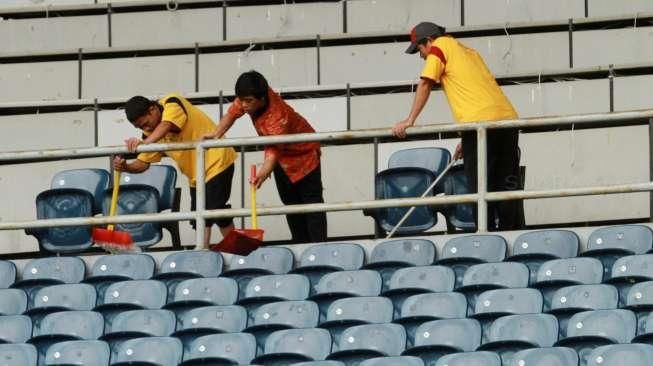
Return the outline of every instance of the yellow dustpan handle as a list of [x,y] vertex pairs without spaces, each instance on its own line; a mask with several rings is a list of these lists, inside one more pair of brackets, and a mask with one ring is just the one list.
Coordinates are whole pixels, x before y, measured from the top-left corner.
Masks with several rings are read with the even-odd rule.
[[[256,189],[257,191],[256,185],[252,184],[250,186],[250,199],[251,213],[252,227],[253,229],[257,229],[257,224],[256,201]],[[250,173],[252,178],[256,177],[256,165],[252,165]]]
[[[121,175],[121,171],[115,169],[113,180],[113,187],[111,203],[109,215],[114,216],[116,212],[117,204],[118,200],[119,190]],[[114,224],[109,224],[107,228],[110,232],[114,230]]]

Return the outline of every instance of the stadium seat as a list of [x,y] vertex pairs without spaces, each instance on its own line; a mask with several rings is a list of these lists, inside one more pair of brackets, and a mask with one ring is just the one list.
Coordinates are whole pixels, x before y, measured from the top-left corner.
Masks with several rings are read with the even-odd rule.
[[548,313],[555,315],[559,323],[560,338],[566,337],[567,325],[570,319],[574,314],[585,311],[594,310],[603,310],[616,309],[618,305],[618,292],[614,286],[602,284],[594,285],[576,285],[561,288],[554,293],[551,304],[551,308]]
[[154,273],[155,264],[154,260],[151,256],[144,254],[116,254],[112,255],[107,255],[99,257],[93,264],[90,275],[85,278],[82,282],[92,284],[97,291],[98,305],[102,304],[106,288],[111,284],[117,282],[131,280],[146,280],[151,278]]
[[73,365],[96,366],[105,366],[109,364],[110,356],[110,348],[106,342],[94,340],[88,340],[84,341],[67,341],[55,344],[48,348],[45,359],[46,365]]
[[324,361],[313,361],[294,363],[289,366],[345,366],[345,364],[339,361],[326,360]]
[[536,282],[531,284],[530,287],[540,290],[543,296],[544,302],[543,311],[550,311],[554,292],[563,287],[575,285],[590,284],[597,284],[601,283],[603,270],[601,262],[594,258],[577,258],[558,259],[547,261],[542,264],[538,270]]
[[28,301],[26,293],[20,289],[0,289],[0,316],[9,315],[18,315],[23,313],[27,308],[27,303]]
[[111,328],[113,319],[120,311],[143,309],[160,309],[165,305],[167,292],[166,286],[162,282],[154,280],[133,280],[129,281],[116,282],[108,287],[105,293],[103,304],[96,306],[95,311],[101,312],[104,317],[106,327]]
[[634,366],[648,366],[653,365],[653,346],[646,344],[619,344],[617,345],[610,345],[598,347],[589,354],[587,361],[587,366],[619,366],[623,365]]
[[[448,233],[465,232],[472,232],[476,230],[475,219],[474,217],[473,204],[455,204],[445,208],[444,214],[446,219],[447,229]],[[443,184],[443,189],[446,196],[469,194],[471,191],[468,183],[463,164],[458,164],[451,167],[444,179]]]
[[329,330],[333,344],[337,345],[339,343],[341,334],[345,329],[355,325],[390,323],[393,318],[393,309],[392,302],[388,299],[384,297],[355,297],[351,298],[345,298],[334,301],[328,308],[325,321],[320,324],[320,328]]
[[482,263],[501,262],[505,258],[507,245],[506,241],[503,237],[496,235],[468,235],[451,239],[446,242],[444,246],[439,260],[435,264],[449,266],[454,270],[456,277],[456,288],[462,286],[463,277],[466,270],[472,265]]
[[166,304],[164,308],[174,311],[178,317],[190,309],[197,307],[219,305],[232,305],[236,302],[238,294],[238,286],[234,279],[227,278],[193,278],[195,279],[184,280],[176,285],[174,295],[171,301]]
[[16,267],[14,263],[9,261],[0,260],[0,289],[6,289],[10,287],[15,281],[16,277]]
[[473,265],[468,268],[464,275],[462,285],[455,290],[466,295],[468,306],[468,314],[474,313],[477,298],[482,292],[493,289],[504,288],[524,288],[528,286],[529,276],[529,271],[527,266],[521,263],[511,262],[500,262],[496,263],[485,263]]
[[542,311],[543,301],[541,293],[537,289],[523,288],[515,289],[501,289],[484,291],[480,294],[475,305],[475,309],[473,313],[470,317],[478,320],[481,324],[483,332],[483,341],[488,341],[490,324],[495,320],[503,316],[511,315],[539,313]]
[[621,225],[602,228],[596,230],[591,233],[587,245],[587,249],[580,255],[593,257],[601,260],[604,267],[604,280],[610,278],[611,270],[614,263],[620,257],[631,255],[644,254],[650,251],[653,247],[653,230],[646,226],[642,225]]
[[264,275],[253,278],[247,285],[244,296],[238,300],[237,304],[245,307],[250,312],[254,311],[258,306],[267,303],[282,301],[292,301],[307,300],[310,290],[310,282],[306,276],[295,274],[285,274],[283,275]]
[[427,322],[418,327],[415,333],[414,345],[406,350],[402,355],[416,356],[423,360],[425,365],[434,365],[443,355],[460,352],[470,352],[476,350],[481,343],[481,325],[476,319],[446,319]]
[[543,230],[527,232],[522,234],[517,237],[514,242],[512,255],[505,259],[506,261],[521,262],[528,266],[530,274],[530,283],[536,282],[539,267],[547,260],[560,259],[576,257],[578,254],[580,240],[575,232],[567,230]]
[[[648,325],[650,316],[653,310],[653,281],[646,281],[634,284],[629,291],[625,303],[627,304],[623,308],[633,311],[636,315],[637,319],[637,329],[638,339],[642,342],[640,336],[649,339],[653,339],[646,333],[650,333],[653,328]],[[647,340],[645,343],[649,343]]]
[[290,273],[302,274],[308,277],[311,285],[310,295],[316,294],[316,287],[320,280],[325,274],[337,271],[351,271],[361,269],[365,260],[365,254],[364,250],[360,245],[353,243],[331,243],[327,244],[319,244],[311,246],[303,250],[298,265]]
[[37,362],[38,354],[36,348],[30,344],[0,344],[0,359],[8,366],[14,365],[27,366],[37,366]]
[[287,365],[298,362],[309,361],[320,361],[325,359],[331,351],[331,336],[327,330],[318,328],[312,328],[310,329],[294,329],[282,330],[271,333],[267,338],[265,344],[265,350],[264,354],[255,358],[251,363],[267,366],[274,366]]
[[309,300],[316,302],[320,310],[320,317],[321,321],[325,320],[327,311],[332,302],[341,298],[359,296],[379,296],[382,285],[382,281],[378,272],[370,270],[358,270],[356,271],[342,271],[329,273],[321,278],[316,287],[316,294],[309,297]]
[[447,149],[435,147],[422,147],[418,148],[402,149],[391,154],[388,160],[388,169],[404,167],[417,167],[426,169],[432,171],[436,177],[445,170],[451,159],[451,154]]
[[418,294],[444,292],[451,292],[454,288],[455,280],[456,280],[454,271],[450,268],[445,266],[420,266],[414,267],[401,268],[394,272],[388,284],[388,288],[382,295],[389,298],[393,301],[395,312],[395,319],[399,316],[404,301],[409,297]]
[[218,277],[222,272],[224,263],[222,255],[216,252],[204,250],[198,251],[185,251],[175,252],[167,256],[161,264],[159,272],[152,278],[164,281],[168,288],[168,302],[172,301],[175,294],[175,288],[179,282],[189,279],[205,277],[203,278]]
[[29,304],[32,304],[36,291],[43,287],[56,284],[67,284],[78,283],[82,281],[85,275],[85,264],[79,257],[49,257],[45,258],[39,258],[31,260],[24,266],[22,273],[22,279],[16,282],[11,286],[14,288],[21,288],[27,293]]
[[610,278],[603,282],[614,285],[619,290],[619,303],[620,307],[625,306],[625,302],[628,296],[630,289],[635,283],[649,281],[653,281],[653,254],[646,254],[642,255],[634,255],[621,257],[617,259],[613,265]]
[[103,200],[105,190],[109,188],[111,183],[110,174],[107,170],[90,168],[83,169],[74,169],[61,171],[55,174],[51,181],[51,189],[80,189],[89,192],[93,199],[93,215],[98,214],[102,212]]
[[467,315],[467,305],[465,296],[456,292],[444,292],[442,293],[430,293],[414,295],[409,297],[403,302],[399,316],[396,316],[394,322],[400,324],[405,328],[407,336],[407,347],[412,347],[414,343],[415,332],[420,325],[428,321],[446,319],[465,318]]
[[77,310],[78,311],[92,311],[96,305],[97,294],[94,287],[88,284],[81,284],[65,284],[48,286],[40,289],[36,292],[33,303],[25,313],[31,318],[34,326],[38,327],[42,319],[48,314],[56,312]]
[[193,341],[202,336],[220,333],[237,333],[243,331],[247,325],[247,312],[242,306],[210,306],[194,308],[182,314],[178,317],[176,331],[173,336],[180,339],[186,349],[191,349],[189,348]]
[[350,366],[357,365],[365,359],[377,357],[398,356],[405,350],[405,332],[402,326],[395,324],[369,324],[350,327],[343,332],[340,341],[338,345],[326,359],[342,361],[345,365]]
[[364,361],[360,363],[360,366],[424,366],[422,360],[416,357],[408,356],[398,356],[394,357],[382,357],[369,359]]
[[120,313],[115,316],[110,327],[105,327],[104,335],[100,339],[106,341],[112,348],[129,339],[144,337],[166,337],[174,333],[176,325],[176,319],[174,313],[168,310],[128,310]]
[[[120,188],[117,204],[116,215],[145,214],[151,214],[159,212],[159,193],[155,188],[147,185],[129,185]],[[149,223],[137,223],[115,224],[115,230],[129,233],[135,245],[141,248],[147,248],[159,242],[163,238],[161,222],[151,222]],[[109,213],[111,204],[112,189],[107,189],[105,193],[103,213],[106,217]]]
[[148,337],[146,338],[138,338],[129,340],[112,349],[111,360],[111,366],[117,366],[140,365],[177,366],[182,360],[182,344],[178,339],[169,337]]
[[516,353],[513,357],[512,363],[508,365],[511,366],[578,366],[579,360],[576,351],[570,348],[562,347],[547,347],[543,348],[538,348],[523,350]]
[[501,366],[502,364],[501,358],[495,352],[478,351],[480,352],[472,352],[458,353],[442,356],[434,366]]
[[200,337],[195,340],[185,348],[183,357],[184,361],[180,366],[220,365],[249,365],[255,356],[256,348],[256,341],[253,335],[246,333],[231,333],[227,334],[220,334],[208,335]]
[[31,321],[29,317],[22,315],[12,315],[10,316],[0,316],[0,343],[24,343],[31,338],[33,329]]
[[247,256],[232,255],[228,270],[223,272],[220,276],[232,278],[238,283],[239,291],[239,297],[243,296],[247,285],[252,278],[262,275],[275,274],[286,274],[292,269],[294,262],[293,252],[286,248],[276,247],[260,247]]
[[402,239],[386,241],[376,244],[372,251],[370,261],[362,268],[375,270],[380,273],[383,281],[382,292],[388,289],[390,280],[395,271],[403,267],[422,266],[430,265],[434,262],[436,255],[436,251],[435,246],[431,240],[423,239],[414,239],[406,238]]

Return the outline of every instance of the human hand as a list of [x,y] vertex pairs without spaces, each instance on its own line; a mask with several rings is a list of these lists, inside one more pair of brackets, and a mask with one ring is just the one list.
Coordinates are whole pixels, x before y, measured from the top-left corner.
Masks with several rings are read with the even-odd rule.
[[124,141],[127,148],[130,152],[135,152],[138,146],[142,143],[144,142],[139,139],[134,137],[133,137]]
[[455,151],[453,155],[453,160],[456,161],[462,158],[463,157],[462,144],[460,143],[458,143],[455,149]]
[[393,135],[399,138],[404,138],[407,136],[406,129],[412,126],[412,123],[407,119],[406,119],[395,124],[395,125],[392,130],[393,131]]
[[119,155],[117,155],[113,157],[112,163],[114,170],[120,171],[124,171],[126,167],[126,160]]

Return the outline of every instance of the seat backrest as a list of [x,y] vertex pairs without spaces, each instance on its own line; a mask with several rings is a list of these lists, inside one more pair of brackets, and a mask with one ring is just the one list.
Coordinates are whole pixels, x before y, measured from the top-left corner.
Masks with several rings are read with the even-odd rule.
[[158,309],[165,305],[167,296],[167,289],[166,285],[159,281],[153,280],[133,280],[129,281],[123,281],[111,284],[107,289],[105,293],[104,304],[130,304],[139,306],[145,309]]
[[23,313],[27,308],[28,299],[26,293],[21,289],[0,289],[0,315],[18,315]]
[[59,172],[52,178],[51,185],[51,189],[71,188],[84,190],[90,193],[93,198],[93,213],[101,213],[104,191],[110,187],[111,181],[109,172],[103,169],[74,169]]
[[220,278],[197,278],[182,281],[176,286],[174,296],[174,302],[185,301],[200,301],[216,305],[232,305],[238,300],[238,286],[235,280],[228,278]]
[[435,345],[453,347],[461,351],[469,352],[473,351],[480,346],[481,338],[481,325],[476,319],[445,319],[426,322],[419,326],[415,334],[415,346],[431,346]]
[[392,323],[386,324],[371,324],[354,326],[344,330],[341,336],[339,344],[339,351],[356,350],[374,350],[382,353],[386,356],[398,356],[404,351],[406,342],[406,334],[405,330],[401,325]]
[[567,331],[567,337],[573,337],[592,336],[605,338],[615,343],[629,343],[635,336],[637,325],[636,315],[631,311],[620,309],[614,309],[612,310],[599,310],[587,311],[574,314],[569,321]]
[[24,315],[12,315],[10,316],[0,316],[0,343],[24,343],[32,337],[32,323],[29,317]]
[[79,257],[47,257],[34,259],[28,262],[23,269],[22,274],[22,280],[46,279],[59,281],[63,283],[79,283],[84,279],[86,267],[84,262]]
[[0,359],[9,361],[11,365],[33,366],[37,365],[38,354],[35,346],[30,344],[0,344]]
[[500,313],[518,314],[541,313],[543,306],[543,298],[541,292],[535,289],[525,288],[513,288],[511,289],[503,289],[491,290],[481,293],[476,301],[475,310],[475,314]]
[[453,238],[447,241],[444,246],[440,258],[441,261],[464,258],[477,260],[479,262],[501,262],[505,258],[507,245],[506,241],[502,236],[494,235],[468,235]]
[[161,265],[159,273],[186,273],[195,275],[199,277],[217,277],[222,273],[224,261],[222,255],[217,252],[202,250],[193,250],[191,251],[183,251],[172,253],[165,257]]
[[438,359],[434,366],[445,366],[443,365],[452,366],[500,366],[502,365],[500,356],[494,352],[481,351],[475,352],[457,353],[446,355]]
[[368,323],[388,323],[392,321],[393,311],[393,304],[388,298],[382,297],[354,297],[350,298],[345,298],[336,300],[328,307],[326,321],[358,321]]
[[61,307],[71,310],[85,310],[90,311],[96,306],[97,296],[95,288],[91,285],[83,283],[77,284],[65,284],[48,286],[38,290],[34,298],[34,303],[32,308]]
[[319,244],[308,247],[302,252],[299,263],[297,268],[321,266],[330,267],[334,270],[356,270],[362,268],[365,258],[365,254],[364,250],[360,245],[353,243],[330,243],[326,244]]
[[579,359],[578,355],[574,349],[565,347],[548,347],[544,348],[536,348],[524,350],[515,353],[509,366],[521,366],[525,365],[534,366],[548,366],[552,365],[561,366],[578,366]]
[[427,169],[431,171],[437,176],[442,173],[451,160],[451,154],[447,149],[434,147],[422,147],[420,148],[403,149],[392,153],[388,161],[388,168],[411,167],[417,167]]
[[96,366],[104,366],[108,365],[110,357],[110,349],[107,343],[103,341],[90,340],[84,341],[67,341],[54,344],[47,349],[45,360],[46,365],[73,365]]
[[646,366],[653,365],[653,346],[648,344],[620,344],[616,345],[611,345],[596,347],[589,355],[587,361],[587,366],[621,365],[636,366]]
[[293,366],[345,366],[345,364],[339,361],[329,360],[325,360],[327,361],[311,361],[295,363],[294,362]]
[[252,321],[249,325],[261,325],[276,324],[286,326],[290,328],[312,328],[317,326],[319,318],[319,310],[317,304],[311,301],[282,301],[262,305],[262,306],[256,309],[251,317]]
[[121,175],[121,186],[125,186],[137,184],[151,186],[155,188],[159,194],[159,210],[161,211],[173,208],[174,202],[177,173],[176,169],[172,166],[160,164],[151,164],[147,170],[141,173],[126,173],[124,171]]
[[123,362],[126,363],[147,363],[162,366],[177,366],[182,360],[182,344],[180,340],[176,338],[166,337],[148,337],[142,338],[131,339],[121,343],[112,350],[111,359],[113,363]]
[[[472,231],[476,228],[473,208],[473,204],[457,204],[451,206],[446,213],[447,222],[454,228],[468,231]],[[463,165],[455,165],[449,170],[444,179],[443,186],[443,190],[446,195],[454,195],[469,194],[470,192],[469,186]]]
[[178,330],[201,328],[213,329],[220,332],[231,333],[241,332],[247,325],[247,313],[244,307],[232,305],[230,306],[210,306],[194,308],[184,313],[179,317],[178,324]]
[[174,313],[168,310],[127,310],[119,313],[113,318],[109,329],[105,329],[105,334],[124,332],[137,332],[146,334],[149,336],[169,336],[175,331],[176,323],[176,318]]
[[555,291],[551,303],[551,310],[562,309],[585,309],[589,310],[614,309],[618,308],[619,294],[614,286],[603,284],[593,284],[591,285],[574,285],[561,288]]
[[332,293],[347,293],[353,296],[377,296],[381,293],[382,279],[378,272],[371,270],[357,270],[355,271],[341,271],[329,273],[323,276],[318,283],[316,287],[317,294]]
[[389,285],[389,290],[402,289],[422,289],[426,291],[437,292],[448,292],[453,291],[455,280],[455,275],[452,269],[448,267],[435,265],[436,266],[425,266],[401,268],[392,275]]
[[150,279],[154,273],[155,263],[153,258],[146,254],[116,254],[114,255],[107,255],[99,257],[93,264],[90,277],[111,276],[119,276],[126,279],[139,280],[143,280]]
[[16,277],[16,268],[13,262],[8,261],[0,260],[0,289],[5,289],[12,285],[15,281]]
[[372,252],[369,264],[391,262],[397,262],[407,266],[427,266],[434,262],[436,253],[435,246],[431,240],[423,239],[413,239],[408,238],[402,239],[386,241],[380,243],[375,246]]
[[465,318],[467,314],[467,301],[463,294],[456,292],[444,292],[440,293],[430,293],[414,295],[409,297],[402,303],[400,318],[413,317],[429,317],[446,319],[457,318]]
[[511,315],[500,317],[491,324],[489,335],[489,342],[516,341],[525,342],[537,347],[551,347],[558,339],[558,321],[555,316],[548,314],[521,314],[517,315]]
[[563,281],[576,284],[600,284],[603,276],[603,268],[601,262],[594,258],[574,257],[576,258],[557,259],[544,262],[538,271],[536,283],[543,283],[557,281]]
[[292,268],[294,261],[293,253],[287,248],[260,247],[245,257],[241,256],[233,255],[229,267],[229,272],[247,270],[259,270],[271,274],[284,274],[289,272]]
[[[36,198],[36,205],[37,219],[76,218],[91,217],[94,215],[93,204],[93,197],[88,191],[77,189],[52,189],[39,193]],[[91,226],[67,226],[65,227],[58,227],[39,229],[32,231],[39,241],[39,245],[44,249],[51,252],[69,252],[80,251],[88,248],[93,244],[91,234]]]
[[248,333],[231,333],[227,334],[218,334],[202,336],[194,340],[191,344],[188,350],[184,352],[184,360],[187,361],[197,359],[207,359],[216,358],[230,361],[237,365],[248,365],[255,356],[256,350],[256,340],[254,336]]
[[474,286],[485,285],[509,288],[523,288],[528,286],[529,276],[529,271],[527,266],[521,263],[515,262],[500,262],[496,263],[485,263],[473,265],[467,269],[463,278],[463,286]]
[[317,360],[324,360],[329,354],[331,350],[331,335],[326,329],[316,328],[308,329],[292,329],[276,331],[272,333],[266,338],[265,345],[265,354],[291,354],[302,355],[308,359]]
[[621,250],[625,253],[634,254],[643,254],[651,250],[653,246],[653,230],[646,226],[642,225],[621,225],[597,229],[591,233],[587,245],[587,251],[604,250]]
[[542,230],[538,231],[527,232],[520,235],[515,239],[513,247],[513,256],[530,255],[535,255],[552,259],[576,257],[578,253],[579,244],[580,240],[575,232],[567,230]]
[[93,311],[63,311],[49,314],[45,316],[41,322],[40,327],[34,330],[35,335],[69,335],[84,340],[95,340],[102,336],[104,331],[104,320],[101,314]]
[[380,357],[376,358],[368,359],[364,361],[359,364],[361,366],[393,366],[397,365],[408,366],[424,366],[424,362],[420,358],[412,356],[398,356],[394,357]]
[[626,302],[625,302],[627,306],[640,306],[642,305],[653,306],[653,281],[645,281],[643,282],[635,283],[629,290],[627,294]]
[[653,280],[653,254],[644,254],[640,255],[635,255],[625,256],[617,259],[612,268],[611,279],[627,277],[635,277],[644,278],[649,280]]
[[[159,195],[157,190],[151,186],[141,185],[129,185],[120,189],[116,211],[116,215],[143,214],[150,214],[159,212]],[[131,236],[135,245],[142,247],[148,247],[157,243],[162,239],[162,231],[160,222],[117,224],[114,230],[128,232]],[[104,197],[103,214],[108,215],[110,210],[112,190],[107,190]]]
[[306,276],[295,274],[286,274],[282,275],[268,275],[258,276],[254,278],[247,284],[245,292],[245,299],[264,297],[271,297],[286,300],[304,300],[308,297],[310,289],[310,282]]

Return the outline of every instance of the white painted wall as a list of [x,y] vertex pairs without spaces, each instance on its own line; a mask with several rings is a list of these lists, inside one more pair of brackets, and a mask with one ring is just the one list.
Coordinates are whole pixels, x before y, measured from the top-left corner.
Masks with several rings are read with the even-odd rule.
[[634,15],[639,12],[649,12],[653,11],[653,2],[646,0],[621,0],[617,1],[609,0],[589,0],[588,8],[590,17],[604,17],[620,15]]
[[78,63],[75,61],[61,61],[57,62],[27,63],[5,64],[0,64],[0,102],[32,101],[51,100],[65,100],[76,99],[78,95]]
[[653,41],[653,27],[643,27],[639,28],[631,28],[608,30],[586,31],[574,32],[574,67],[582,67],[615,64],[619,65],[637,63],[650,63],[653,59],[653,47],[649,47]]
[[390,31],[408,32],[420,21],[431,21],[446,27],[459,26],[461,16],[460,1],[454,0],[405,0],[401,1],[393,0],[348,0],[347,6],[348,32],[353,33]]
[[465,5],[465,25],[481,25],[526,22],[565,21],[570,18],[580,18],[584,17],[584,0],[551,0],[543,1],[521,0],[466,0]]

